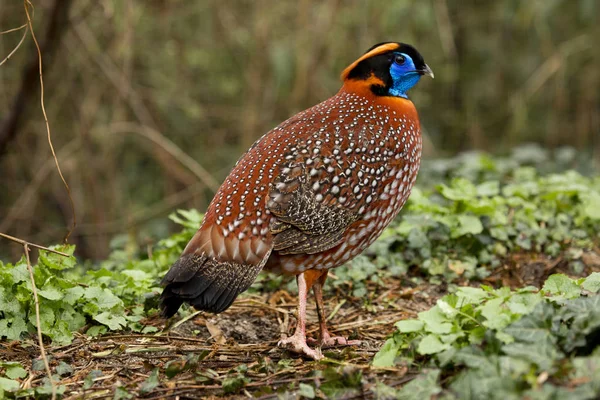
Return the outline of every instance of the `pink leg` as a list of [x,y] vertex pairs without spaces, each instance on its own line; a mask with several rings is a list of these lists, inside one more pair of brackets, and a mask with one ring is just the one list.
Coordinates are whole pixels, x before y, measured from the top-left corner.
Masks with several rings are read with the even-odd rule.
[[361,341],[355,340],[348,340],[345,338],[340,336],[334,337],[331,336],[327,328],[325,310],[322,295],[322,290],[324,282],[326,278],[326,274],[315,282],[313,289],[315,295],[320,327],[320,346],[323,348],[338,346],[359,345]]
[[304,273],[297,275],[297,281],[299,294],[298,315],[298,319],[296,329],[294,335],[278,342],[278,346],[285,348],[291,351],[305,355],[316,360],[322,359],[323,355],[319,349],[311,349],[306,342],[305,325],[306,327],[306,304],[308,288]]

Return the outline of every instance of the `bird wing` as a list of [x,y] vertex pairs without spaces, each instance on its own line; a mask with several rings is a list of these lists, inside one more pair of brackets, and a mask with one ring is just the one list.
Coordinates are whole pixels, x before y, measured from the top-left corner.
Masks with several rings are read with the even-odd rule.
[[271,219],[270,228],[273,239],[273,249],[282,254],[312,254],[321,252],[336,246],[343,240],[343,236],[347,228],[358,219],[359,214],[352,210],[344,207],[331,197],[325,197],[317,191],[313,190],[314,181],[311,177],[309,172],[312,168],[307,167],[304,163],[285,164],[281,169],[279,175],[270,188],[267,203],[267,209],[276,217]]

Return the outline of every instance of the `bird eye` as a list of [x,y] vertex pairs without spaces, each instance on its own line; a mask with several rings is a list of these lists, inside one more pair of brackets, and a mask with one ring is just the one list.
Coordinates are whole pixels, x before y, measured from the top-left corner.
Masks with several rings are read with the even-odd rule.
[[399,54],[397,55],[395,55],[394,62],[399,65],[403,65],[404,64],[406,60],[404,56]]

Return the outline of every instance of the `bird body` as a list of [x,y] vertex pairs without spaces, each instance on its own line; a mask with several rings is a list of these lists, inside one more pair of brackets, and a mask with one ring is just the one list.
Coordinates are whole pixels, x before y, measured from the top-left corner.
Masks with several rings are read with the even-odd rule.
[[[389,57],[410,57],[413,72],[419,68],[413,86],[423,72],[431,72],[412,47],[396,43],[386,43],[375,46],[341,73],[344,84],[338,93],[327,100],[292,117],[260,138],[238,161],[209,206],[200,229],[186,247],[181,257],[164,278],[163,313],[168,316],[173,315],[184,301],[200,309],[219,313],[229,307],[237,295],[249,287],[263,267],[285,274],[299,276],[299,286],[305,286],[304,293],[316,284],[317,306],[321,300],[321,289],[329,269],[345,263],[366,249],[398,213],[408,198],[417,175],[421,154],[420,124],[414,104],[405,96],[407,83],[394,81],[394,65],[389,67]],[[293,342],[291,349],[319,359],[319,354],[302,343]],[[389,75],[379,76],[377,68],[382,61],[389,69]],[[410,72],[405,79],[415,79]],[[381,87],[389,86],[383,95]],[[402,49],[411,54],[399,53]]]

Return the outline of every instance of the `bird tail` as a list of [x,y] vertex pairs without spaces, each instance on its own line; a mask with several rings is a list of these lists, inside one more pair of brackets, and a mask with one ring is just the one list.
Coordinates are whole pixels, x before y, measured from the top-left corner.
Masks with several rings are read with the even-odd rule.
[[262,268],[262,265],[250,265],[229,261],[220,261],[210,256],[193,253],[189,254],[183,254],[174,264],[162,280],[161,285],[165,287],[162,294],[160,307],[163,317],[172,317],[184,302],[188,303],[196,309],[216,313],[224,312],[233,302],[238,295],[249,288]]

